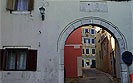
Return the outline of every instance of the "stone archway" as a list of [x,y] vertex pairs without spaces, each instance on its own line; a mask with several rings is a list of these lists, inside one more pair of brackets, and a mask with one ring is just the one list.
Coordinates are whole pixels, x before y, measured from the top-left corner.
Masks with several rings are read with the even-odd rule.
[[62,31],[59,36],[57,43],[57,51],[59,55],[59,83],[64,83],[64,48],[65,42],[67,38],[71,33],[73,31],[81,26],[89,24],[93,24],[102,26],[103,27],[107,30],[112,33],[112,34],[116,39],[117,43],[118,41],[120,56],[119,54],[120,60],[119,58],[120,62],[120,69],[121,79],[121,83],[127,83],[128,81],[128,68],[126,64],[124,64],[124,62],[122,60],[121,56],[123,52],[128,50],[127,44],[126,40],[124,36],[120,31],[117,26],[114,25],[110,22],[104,19],[97,17],[86,17],[84,18],[78,19],[68,24]]

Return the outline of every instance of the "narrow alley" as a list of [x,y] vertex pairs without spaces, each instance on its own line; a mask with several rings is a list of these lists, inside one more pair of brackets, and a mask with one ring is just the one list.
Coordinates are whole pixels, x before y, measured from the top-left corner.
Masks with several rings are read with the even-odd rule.
[[83,72],[83,77],[77,78],[66,78],[66,79],[65,83],[119,83],[117,82],[112,82],[112,80],[104,73],[95,69],[84,69]]

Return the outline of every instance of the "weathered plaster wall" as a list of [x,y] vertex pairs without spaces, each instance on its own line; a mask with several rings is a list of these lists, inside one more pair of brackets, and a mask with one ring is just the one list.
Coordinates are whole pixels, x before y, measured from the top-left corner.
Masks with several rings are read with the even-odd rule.
[[[133,35],[133,5],[131,5],[131,11],[132,11],[132,32],[131,33],[132,33],[132,35]],[[133,64],[129,67],[130,68],[130,74],[133,74],[133,70],[132,69],[133,69]],[[132,48],[130,50],[133,53],[133,44],[132,44]],[[131,4],[133,4],[133,0],[131,1]],[[132,37],[132,41],[133,41],[133,36],[131,36]],[[132,63],[133,63],[133,62]]]
[[[2,21],[1,16],[1,6],[2,8],[1,4],[1,0],[0,1],[0,49],[1,47],[1,19]],[[0,73],[0,83],[1,83],[1,78],[2,76],[0,71]]]
[[[131,5],[132,17],[132,33],[133,31],[133,5]],[[132,45],[132,54],[133,52],[133,43]],[[131,4],[133,4],[133,0],[131,2]],[[133,36],[132,37],[132,42],[133,40]],[[131,34],[133,35],[133,33]]]
[[[14,45],[23,45],[27,46],[28,45],[32,46],[32,48],[37,48],[38,46],[38,42],[39,32],[38,32],[41,26],[41,22],[39,18],[39,14],[38,9],[36,9],[38,7],[35,7],[35,12],[34,10],[32,13],[33,14],[10,14],[10,12],[6,10],[6,0],[3,1],[3,0],[2,1],[2,27],[3,27],[2,30],[2,36],[3,34],[2,40],[2,44],[3,46]],[[34,5],[36,6],[37,4]]]
[[[46,29],[47,21],[41,21],[41,18],[39,8],[40,7],[42,6],[42,0],[35,0],[35,4],[34,11],[31,12],[31,14],[10,14],[10,12],[6,10],[6,0],[2,0],[2,36],[3,34],[2,41],[2,46],[31,46],[30,50],[31,49],[38,49],[38,64],[37,71],[35,72],[29,72],[21,71],[23,72],[15,71],[2,71],[2,83],[25,83],[58,83],[58,57],[56,54],[56,39],[59,36],[55,34],[58,32],[56,27],[54,26],[48,26]],[[39,29],[41,31],[41,35],[39,32]],[[41,42],[40,44],[40,48],[39,46],[39,42]],[[48,11],[47,9],[46,11]],[[43,38],[42,36],[43,34]],[[56,35],[57,37],[55,37]],[[47,20],[47,17],[46,18]]]
[[[132,27],[132,23],[131,19],[132,21],[131,14],[131,4],[130,3],[132,2],[120,2],[114,3],[116,2],[112,2],[108,4],[110,4],[108,7],[110,11],[109,12],[109,16],[110,22],[111,22],[117,26],[118,28],[119,26],[120,31],[123,33],[126,38],[128,45],[128,49],[131,50],[132,46],[132,38],[129,36],[132,35],[132,33],[126,33],[131,31],[129,30],[132,30],[131,25]],[[110,5],[112,4],[115,6]]]
[[1,47],[1,19],[2,21],[1,16],[1,8],[2,8],[1,4],[1,0],[0,1],[0,49]]
[[[129,33],[132,28],[131,8],[130,7],[131,3],[129,2],[107,2],[108,10],[108,12],[80,12],[80,0],[48,0],[44,0],[44,4],[46,8],[45,15],[46,16],[45,21],[41,21],[41,17],[38,8],[42,6],[42,4],[43,0],[35,0],[35,4],[34,11],[31,12],[31,14],[20,14],[16,15],[14,14],[10,14],[10,12],[6,10],[6,0],[2,0],[1,8],[0,8],[2,12],[1,15],[2,15],[1,19],[2,19],[1,25],[2,29],[2,40],[2,45],[0,46],[17,45],[27,46],[28,45],[32,47],[30,48],[38,49],[38,65],[37,72],[17,72],[3,71],[2,74],[2,83],[9,83],[7,82],[14,83],[59,83],[58,76],[59,78],[58,72],[62,69],[59,69],[59,56],[57,50],[57,40],[61,31],[65,28],[67,24],[75,20],[80,18],[93,16],[94,17],[99,17],[107,20],[118,26],[120,30],[125,36],[127,40],[128,44],[128,48],[131,49],[132,47],[132,39],[131,37],[132,33]],[[40,29],[41,33],[40,35],[39,31]],[[40,43],[40,48],[39,45],[39,41]]]

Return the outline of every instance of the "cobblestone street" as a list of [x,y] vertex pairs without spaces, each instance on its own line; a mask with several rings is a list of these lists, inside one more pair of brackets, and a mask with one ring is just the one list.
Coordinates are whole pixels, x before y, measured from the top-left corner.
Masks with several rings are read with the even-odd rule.
[[[66,78],[66,79],[65,83],[112,83],[112,81],[107,75],[102,72],[99,71],[95,69],[87,69],[83,70],[83,77],[81,78],[72,78],[74,79],[70,78]],[[114,83],[114,82],[113,81],[113,83]]]

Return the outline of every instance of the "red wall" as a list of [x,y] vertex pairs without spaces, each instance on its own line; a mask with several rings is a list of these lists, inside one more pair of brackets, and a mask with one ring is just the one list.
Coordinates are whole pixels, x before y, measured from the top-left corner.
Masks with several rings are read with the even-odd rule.
[[[64,62],[66,74],[66,77],[72,77],[70,78],[75,77],[77,77],[77,56],[82,56],[82,46],[79,47],[81,48],[74,48],[74,46],[65,46],[64,49]],[[78,28],[78,29],[71,33],[67,40],[66,41],[65,45],[72,45],[77,44],[75,45],[80,44],[82,44],[81,35],[81,28]]]
[[65,44],[68,44],[66,45],[71,44],[82,44],[81,35],[81,28],[79,28],[77,29],[71,33],[69,37],[67,39]]

